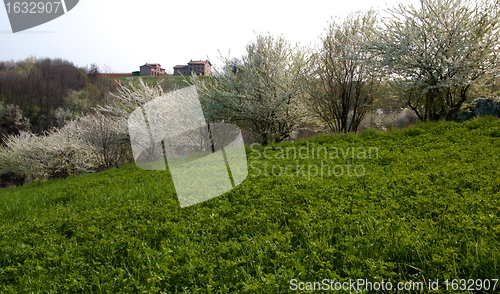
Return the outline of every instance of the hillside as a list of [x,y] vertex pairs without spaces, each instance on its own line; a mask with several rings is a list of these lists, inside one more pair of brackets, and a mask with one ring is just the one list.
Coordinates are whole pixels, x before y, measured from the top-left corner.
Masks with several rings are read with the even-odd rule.
[[[151,86],[155,85],[157,83],[164,85],[166,89],[182,88],[187,87],[190,76],[170,75],[163,76],[134,76],[120,77],[116,79],[121,82],[130,81],[136,81],[140,78],[147,84]],[[201,80],[209,78],[209,76],[198,76]]]
[[[242,293],[287,293],[295,287],[310,287],[300,282],[320,282],[326,279],[347,282],[351,279],[366,279],[372,282],[382,281],[423,283],[425,293],[430,280],[439,282],[439,293],[446,293],[445,279],[498,279],[500,275],[500,121],[492,117],[461,123],[421,123],[410,128],[381,133],[368,129],[360,135],[323,135],[306,140],[272,145],[265,149],[259,146],[248,147],[249,177],[231,192],[200,204],[180,209],[168,171],[144,171],[132,165],[101,172],[0,190],[0,293]],[[481,289],[486,289],[486,282],[481,282]],[[329,175],[326,164],[333,169]]]

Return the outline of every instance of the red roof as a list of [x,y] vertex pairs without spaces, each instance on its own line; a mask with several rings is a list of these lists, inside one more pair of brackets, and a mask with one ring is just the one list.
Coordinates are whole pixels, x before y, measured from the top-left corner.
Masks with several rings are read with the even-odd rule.
[[185,65],[177,65],[173,67],[175,68],[173,69],[179,69],[186,68],[189,66]]
[[160,67],[162,66],[158,63],[147,63],[141,66],[139,67]]
[[187,64],[207,64],[211,65],[210,61],[191,61]]

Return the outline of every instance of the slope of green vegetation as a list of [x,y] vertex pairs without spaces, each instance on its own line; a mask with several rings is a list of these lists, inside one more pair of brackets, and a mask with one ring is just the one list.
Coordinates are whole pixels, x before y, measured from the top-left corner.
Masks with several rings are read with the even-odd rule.
[[[156,85],[158,83],[165,86],[166,89],[169,90],[177,88],[183,88],[189,85],[190,76],[172,75],[167,75],[163,76],[135,76],[121,77],[116,79],[122,82],[122,83],[128,81],[137,81],[140,77],[147,85],[152,86]],[[198,76],[201,80],[209,78],[209,76]]]
[[[370,281],[417,282],[440,281],[439,293],[447,292],[443,279],[498,279],[500,275],[500,121],[491,117],[461,123],[422,123],[406,129],[380,133],[370,129],[359,135],[324,135],[305,140],[262,147],[248,146],[249,174],[247,180],[230,192],[200,204],[180,209],[168,171],[144,171],[132,165],[101,172],[0,190],[0,293],[209,293],[289,293],[292,286],[290,280],[305,282],[332,280],[366,279]],[[383,293],[395,293],[399,291],[379,291]]]

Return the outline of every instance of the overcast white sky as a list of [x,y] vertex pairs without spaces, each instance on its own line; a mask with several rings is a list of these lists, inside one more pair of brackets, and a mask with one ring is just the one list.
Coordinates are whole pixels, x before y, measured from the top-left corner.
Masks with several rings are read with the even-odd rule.
[[160,63],[169,73],[176,64],[185,64],[189,61],[210,59],[216,65],[219,60],[219,50],[224,56],[239,57],[244,53],[245,45],[255,38],[255,33],[281,35],[293,43],[305,45],[316,42],[332,16],[340,16],[359,10],[366,10],[371,7],[381,9],[394,5],[399,0],[345,0],[341,1],[321,0],[296,1],[268,0],[239,1],[219,0],[167,1],[163,0],[80,0],[77,6],[66,14],[52,21],[13,35],[5,8],[0,8],[0,61],[25,59],[30,56],[67,59],[81,68],[95,62],[104,72],[129,72],[139,70],[139,66],[145,63]]

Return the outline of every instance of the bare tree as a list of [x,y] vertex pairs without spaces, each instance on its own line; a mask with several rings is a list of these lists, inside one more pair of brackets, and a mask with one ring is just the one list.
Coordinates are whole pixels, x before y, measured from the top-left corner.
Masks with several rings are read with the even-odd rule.
[[479,84],[482,76],[498,71],[500,65],[498,55],[500,35],[500,26],[499,1],[479,0],[421,0],[419,7],[400,4],[388,11],[391,17],[385,19],[378,40],[371,43],[371,49],[380,56],[380,65],[386,68],[391,74],[393,84],[407,105],[416,113],[420,120],[429,120],[434,121],[442,119],[450,120],[455,118],[461,107],[466,100],[472,87]]
[[95,83],[101,74],[98,65],[94,63],[95,64],[92,64],[88,67],[86,68],[87,76],[89,80],[91,83]]
[[371,65],[371,55],[362,46],[372,37],[370,28],[376,24],[376,16],[373,10],[365,13],[360,12],[350,15],[343,21],[332,21],[326,30],[326,34],[321,40],[321,47],[315,55],[310,65],[311,69],[308,74],[307,90],[310,96],[308,104],[313,113],[323,120],[329,127],[333,131],[344,133],[357,131],[358,127],[372,104],[378,80],[374,74],[374,69]]

